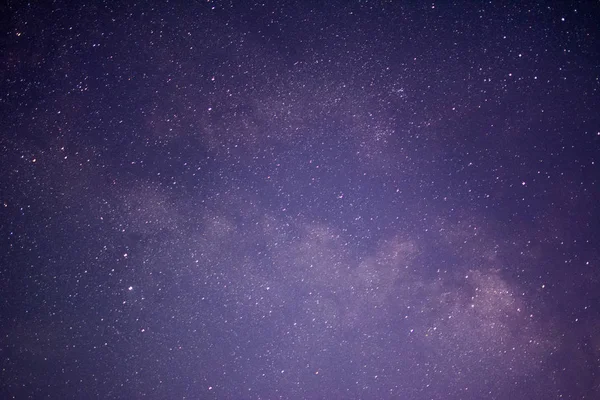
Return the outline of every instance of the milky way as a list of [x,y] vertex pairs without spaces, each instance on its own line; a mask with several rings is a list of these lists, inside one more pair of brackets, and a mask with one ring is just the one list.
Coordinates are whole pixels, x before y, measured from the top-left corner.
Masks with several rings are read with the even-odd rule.
[[205,2],[190,3],[6,5],[2,17],[1,67],[0,196],[2,200],[0,270],[0,394],[2,398],[297,399],[589,399],[600,398],[600,259],[599,244],[600,55],[598,51],[600,8],[594,2],[489,4],[469,2],[413,4],[383,1],[339,2]]

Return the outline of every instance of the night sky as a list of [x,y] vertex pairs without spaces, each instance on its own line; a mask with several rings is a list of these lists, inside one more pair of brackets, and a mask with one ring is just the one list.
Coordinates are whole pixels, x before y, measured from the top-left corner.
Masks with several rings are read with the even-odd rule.
[[33,399],[600,399],[600,2],[563,2],[229,1],[175,2],[2,2],[0,13],[0,398]]

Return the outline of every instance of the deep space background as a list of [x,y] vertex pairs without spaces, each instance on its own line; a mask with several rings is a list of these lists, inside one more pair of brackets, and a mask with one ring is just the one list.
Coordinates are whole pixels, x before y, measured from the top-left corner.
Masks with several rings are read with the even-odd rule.
[[24,399],[600,399],[600,2],[537,1],[211,1],[1,2],[0,25],[0,398]]

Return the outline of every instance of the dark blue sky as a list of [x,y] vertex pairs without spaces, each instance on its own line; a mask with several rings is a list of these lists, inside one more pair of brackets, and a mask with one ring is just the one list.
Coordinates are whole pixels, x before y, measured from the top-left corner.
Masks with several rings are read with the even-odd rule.
[[0,398],[138,399],[594,399],[600,396],[599,150],[600,146],[600,8],[596,2],[321,2],[202,2],[4,4],[0,13],[0,166]]

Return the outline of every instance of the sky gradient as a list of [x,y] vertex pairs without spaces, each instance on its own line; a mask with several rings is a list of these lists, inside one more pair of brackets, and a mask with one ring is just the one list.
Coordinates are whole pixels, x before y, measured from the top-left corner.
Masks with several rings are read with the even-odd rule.
[[0,397],[22,399],[536,399],[600,399],[600,55],[599,2],[501,2],[281,1],[247,2],[183,2],[8,4],[1,5],[0,80]]

